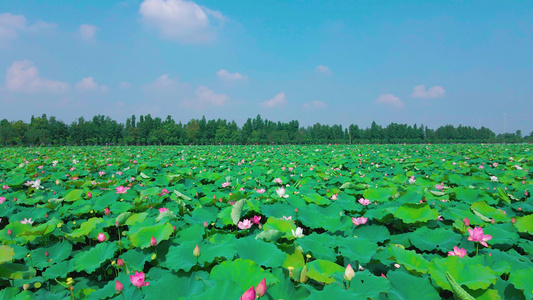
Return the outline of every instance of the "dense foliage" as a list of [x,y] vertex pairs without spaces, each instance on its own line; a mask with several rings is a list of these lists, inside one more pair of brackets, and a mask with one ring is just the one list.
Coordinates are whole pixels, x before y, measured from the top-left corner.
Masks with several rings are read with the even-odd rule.
[[252,298],[266,290],[263,299],[439,299],[533,299],[533,197],[532,152],[528,145],[430,145],[340,146],[241,146],[0,148],[0,243],[0,299],[7,299],[225,299]]
[[240,127],[233,121],[219,120],[194,119],[185,124],[177,123],[169,115],[164,121],[160,118],[152,118],[150,114],[142,116],[137,120],[135,115],[127,119],[125,124],[120,124],[108,117],[98,115],[89,120],[80,118],[68,126],[54,117],[49,118],[44,114],[40,117],[33,117],[28,125],[22,121],[10,122],[6,119],[0,121],[0,143],[5,146],[12,145],[205,145],[296,144],[384,144],[413,143],[520,143],[533,141],[533,134],[524,138],[520,130],[513,134],[509,133],[496,135],[490,129],[448,125],[440,127],[435,130],[424,126],[391,123],[385,128],[373,122],[370,128],[359,128],[356,124],[343,129],[341,125],[322,125],[318,123],[312,126],[300,127],[298,120],[286,123],[263,120],[259,114],[254,120],[250,118]]

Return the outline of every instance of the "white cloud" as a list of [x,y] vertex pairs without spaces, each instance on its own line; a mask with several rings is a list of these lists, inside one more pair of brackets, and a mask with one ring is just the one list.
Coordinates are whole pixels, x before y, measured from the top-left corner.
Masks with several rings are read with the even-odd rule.
[[436,86],[432,87],[427,90],[426,89],[425,85],[419,85],[415,87],[414,86],[412,94],[410,95],[411,97],[420,98],[426,98],[430,99],[431,98],[435,98],[444,97],[445,93],[445,90],[440,86]]
[[167,90],[176,88],[178,84],[178,80],[175,78],[171,78],[170,79],[169,74],[164,74],[156,79],[156,80],[146,86],[146,87],[150,89],[163,90]]
[[305,103],[303,104],[303,108],[308,110],[315,109],[321,109],[327,107],[327,106],[324,102],[316,100],[311,102]]
[[329,66],[322,65],[320,65],[316,67],[316,70],[322,73],[327,75],[331,75],[332,74],[328,67]]
[[403,107],[404,105],[404,103],[397,97],[391,94],[381,94],[375,101],[376,103],[381,104],[389,105],[399,107]]
[[122,81],[121,83],[120,81],[119,87],[123,89],[127,89],[131,87],[131,84],[128,82]]
[[93,25],[87,24],[81,24],[79,28],[78,33],[82,40],[89,42],[94,40],[96,36],[96,32],[100,29],[98,27]]
[[65,82],[46,79],[41,77],[38,70],[31,61],[27,60],[13,62],[6,72],[5,83],[5,87],[9,90],[19,92],[27,92],[31,93],[36,92],[63,92],[68,90],[68,84]]
[[101,91],[103,92],[108,91],[108,87],[104,85],[98,83],[94,81],[93,77],[88,77],[84,78],[75,84],[75,88],[82,91]]
[[202,7],[191,1],[179,0],[145,0],[141,3],[139,11],[143,20],[148,26],[156,28],[162,37],[187,43],[201,43],[210,42],[216,39],[216,34],[208,16],[210,16],[220,21],[224,21],[225,17],[219,12]]
[[199,86],[196,92],[196,99],[187,99],[180,104],[185,107],[193,107],[199,109],[203,109],[215,106],[219,107],[224,105],[230,99],[227,95],[223,94],[217,94],[210,89],[204,86]]
[[274,96],[275,97],[266,101],[261,104],[263,107],[270,108],[283,106],[287,104],[289,102],[286,100],[286,96],[284,92],[282,92],[278,94]]
[[229,73],[227,70],[223,69],[222,69],[217,72],[218,77],[223,80],[228,81],[233,81],[244,80],[248,78],[247,76],[236,72],[237,73]]
[[57,25],[53,23],[49,23],[38,20],[33,25],[29,26],[27,24],[27,19],[22,15],[14,15],[10,13],[4,13],[0,15],[0,45],[4,41],[12,40],[18,37],[21,32],[40,32],[44,30],[48,30],[57,27]]

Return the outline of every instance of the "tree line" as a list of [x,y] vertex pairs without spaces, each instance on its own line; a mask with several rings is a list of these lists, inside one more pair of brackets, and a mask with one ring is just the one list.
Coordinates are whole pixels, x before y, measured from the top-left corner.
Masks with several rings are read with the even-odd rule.
[[238,145],[255,144],[366,144],[425,143],[512,143],[533,142],[533,132],[524,138],[520,130],[515,133],[496,134],[486,127],[477,128],[460,125],[456,127],[448,125],[433,129],[423,126],[392,123],[384,127],[373,121],[369,128],[361,128],[357,125],[353,124],[343,129],[342,125],[326,125],[318,123],[311,126],[301,127],[298,121],[294,120],[287,123],[270,121],[258,115],[255,119],[249,118],[240,128],[234,120],[230,122],[224,119],[206,120],[205,116],[200,119],[193,119],[186,123],[176,122],[170,115],[164,120],[158,117],[154,118],[149,114],[137,117],[133,115],[126,120],[125,124],[119,123],[107,116],[97,115],[90,120],[86,120],[82,117],[68,125],[55,117],[44,114],[39,117],[32,116],[31,122],[0,120],[0,141],[3,146],[54,145],[203,145],[234,144]]

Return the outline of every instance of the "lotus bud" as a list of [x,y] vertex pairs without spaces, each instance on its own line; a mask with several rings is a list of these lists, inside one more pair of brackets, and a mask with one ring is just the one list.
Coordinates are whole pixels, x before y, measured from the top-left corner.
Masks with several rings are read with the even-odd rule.
[[106,240],[106,237],[104,233],[99,233],[97,238],[99,242],[102,242]]
[[110,209],[106,207],[104,210],[105,215],[109,215],[111,213]]
[[308,271],[306,266],[304,266],[304,267],[300,273],[300,275],[299,282],[302,283],[306,283],[308,279],[307,273]]
[[153,237],[152,237],[150,242],[150,246],[156,246],[157,244],[157,240]]
[[116,279],[116,284],[115,289],[116,287],[116,293],[118,293],[122,292],[123,288],[124,290],[124,285],[120,282],[117,280]]
[[256,289],[256,296],[261,297],[266,293],[267,288],[266,284],[266,280],[264,277],[263,279],[258,285]]
[[493,217],[491,220],[491,224],[495,224],[495,220]]
[[123,259],[119,258],[117,260],[117,266],[121,267],[124,266],[124,262]]
[[49,252],[47,251],[45,251],[45,256],[48,257],[49,256]]
[[468,227],[470,226],[470,222],[468,218],[466,216],[463,220],[463,222],[467,228]]
[[352,280],[355,275],[355,272],[352,267],[349,263],[345,270],[344,277],[345,280],[350,281]]
[[256,294],[255,290],[253,286],[251,286],[240,298],[240,300],[255,300],[256,296]]
[[193,252],[193,255],[198,258],[200,256],[201,252],[199,247],[198,244],[197,244]]
[[7,233],[10,237],[12,234],[12,233],[11,229],[9,229],[8,228]]
[[25,291],[31,286],[27,283],[26,283],[22,285],[24,291]]
[[92,198],[92,194],[93,193],[89,192],[87,194],[88,199],[91,199]]
[[511,219],[511,223],[514,224],[516,222],[514,217],[512,218]]
[[208,225],[207,221],[206,222],[205,220],[203,225],[206,229],[208,226]]

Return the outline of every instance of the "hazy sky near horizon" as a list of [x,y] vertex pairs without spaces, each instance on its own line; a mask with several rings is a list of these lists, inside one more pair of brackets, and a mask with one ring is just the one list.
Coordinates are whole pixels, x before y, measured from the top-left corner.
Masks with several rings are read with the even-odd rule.
[[490,128],[497,133],[521,130],[525,136],[533,130],[533,1],[273,1],[155,0],[111,1],[107,0],[75,1],[1,0],[0,8],[0,119],[29,121],[31,115],[47,114],[69,123],[81,116],[89,118],[97,114],[107,115],[120,122],[133,114],[150,114],[164,119],[169,114],[177,121],[187,122],[192,118],[199,118],[236,120],[239,125],[258,114],[273,121],[299,120],[304,127],[315,123],[369,126],[373,120],[382,125],[392,123],[423,124],[433,128],[448,124]]

